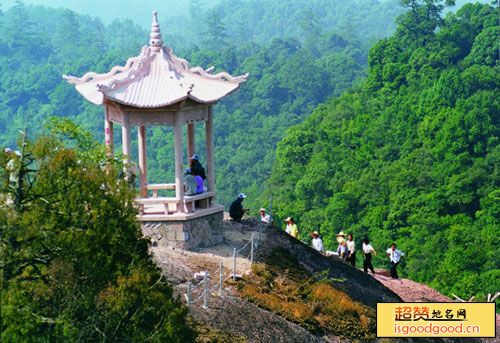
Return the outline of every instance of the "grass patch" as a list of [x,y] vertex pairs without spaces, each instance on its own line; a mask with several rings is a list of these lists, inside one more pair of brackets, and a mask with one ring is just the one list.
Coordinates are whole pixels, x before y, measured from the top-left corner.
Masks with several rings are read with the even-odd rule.
[[335,288],[333,284],[343,280],[332,280],[326,278],[326,273],[319,275],[310,275],[305,269],[301,267],[296,258],[287,250],[283,248],[275,248],[271,253],[264,264],[253,264],[252,273],[236,285],[241,296],[258,306],[274,312],[288,320],[298,324],[310,331],[317,334],[332,334],[345,337],[366,340],[371,340],[375,339],[376,325],[375,310],[360,303],[354,301],[344,292]]
[[191,327],[195,330],[197,336],[194,343],[249,343],[245,337],[218,330],[213,330],[210,326],[196,322],[190,318],[190,323]]

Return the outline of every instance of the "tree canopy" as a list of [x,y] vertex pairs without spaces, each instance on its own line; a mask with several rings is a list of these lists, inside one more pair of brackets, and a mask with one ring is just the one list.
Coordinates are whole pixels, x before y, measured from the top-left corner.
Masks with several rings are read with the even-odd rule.
[[[173,298],[173,289],[166,282],[149,256],[148,243],[135,220],[136,210],[131,206],[135,193],[126,182],[117,182],[118,166],[109,165],[106,170],[98,161],[106,161],[102,147],[88,141],[88,135],[69,121],[33,142],[26,141],[24,154],[19,157],[8,156],[2,151],[1,158],[2,186],[0,204],[0,260],[2,273],[1,294],[1,338],[4,342],[189,342],[195,339],[186,321],[187,311],[179,301]],[[13,158],[20,158],[18,169],[24,164],[26,173],[19,173],[19,183],[24,192],[17,192],[18,187],[8,180],[10,171],[5,170],[6,161]]]
[[[489,5],[467,4],[455,14],[449,14],[443,19],[438,14],[442,8],[433,1],[405,1],[416,8],[398,18],[399,25],[394,36],[379,41],[370,51],[368,78],[356,89],[317,107],[304,123],[290,128],[286,136],[278,145],[275,162],[262,202],[274,193],[276,214],[280,219],[291,215],[298,222],[301,239],[306,239],[313,230],[320,229],[327,249],[336,249],[336,235],[340,230],[353,234],[358,245],[363,237],[368,236],[377,251],[382,252],[394,241],[407,256],[402,275],[428,284],[449,295],[453,292],[464,297],[492,293],[500,289],[499,213],[500,133],[500,80],[498,52],[498,10]],[[420,10],[428,5],[437,13],[423,17]],[[384,267],[385,254],[381,253],[374,262]]]

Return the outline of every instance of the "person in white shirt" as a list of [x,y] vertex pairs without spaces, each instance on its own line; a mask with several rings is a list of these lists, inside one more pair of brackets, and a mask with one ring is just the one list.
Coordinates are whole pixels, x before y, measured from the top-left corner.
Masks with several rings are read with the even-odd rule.
[[347,238],[347,262],[351,264],[353,266],[355,266],[356,261],[355,248],[355,241],[354,243],[352,234],[349,234]]
[[320,252],[324,252],[323,243],[318,232],[316,231],[315,231],[310,235],[313,237],[312,241],[312,245],[314,249]]
[[19,181],[19,172],[18,168],[19,160],[19,156],[22,154],[18,151],[15,151],[14,156],[13,158],[12,154],[12,150],[10,148],[6,148],[5,151],[6,152],[8,157],[10,158],[5,168],[8,173],[9,171],[9,182],[17,185]]
[[184,181],[185,185],[185,193],[190,196],[193,196],[197,194],[197,190],[198,184],[196,178],[192,175],[192,171],[190,168],[186,168],[185,171]]
[[377,254],[375,250],[369,242],[368,238],[364,238],[363,241],[362,248],[363,260],[363,264],[364,272],[367,273],[369,268],[371,270],[374,275],[375,273],[374,268],[371,261],[372,257],[371,252],[373,252],[376,256]]
[[392,242],[391,246],[386,252],[391,262],[390,273],[391,271],[391,277],[394,279],[398,279],[397,266],[404,255],[404,253],[397,249],[396,248],[396,244]]
[[339,244],[337,250],[337,255],[345,261],[347,257],[347,244],[345,238],[344,239],[345,235],[342,230],[337,236],[337,241]]
[[266,212],[265,208],[261,208],[260,211],[260,218],[261,222],[269,224],[271,221],[270,215],[268,214],[266,214]]

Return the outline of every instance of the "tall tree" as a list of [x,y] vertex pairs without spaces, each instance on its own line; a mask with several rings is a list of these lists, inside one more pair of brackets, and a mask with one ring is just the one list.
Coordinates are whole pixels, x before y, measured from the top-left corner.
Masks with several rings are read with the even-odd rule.
[[441,16],[443,9],[447,6],[455,6],[455,0],[399,0],[401,5],[409,9],[406,13],[399,16],[396,21],[398,25],[396,33],[397,36],[404,40],[405,43],[410,46],[422,46],[430,39],[435,32],[437,28],[443,24],[443,20]]
[[225,48],[227,44],[226,40],[228,37],[224,23],[223,23],[220,15],[216,11],[212,10],[208,14],[205,19],[205,22],[207,29],[203,34],[205,38],[204,44],[208,49],[217,50]]

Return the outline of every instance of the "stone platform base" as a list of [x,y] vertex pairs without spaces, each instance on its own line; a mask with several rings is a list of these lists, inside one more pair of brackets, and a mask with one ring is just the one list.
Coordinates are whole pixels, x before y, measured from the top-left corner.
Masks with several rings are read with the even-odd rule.
[[221,243],[223,238],[222,229],[223,211],[222,211],[193,219],[178,221],[145,221],[141,223],[142,231],[144,236],[150,238],[153,244],[157,244],[161,246],[187,250],[194,250],[201,247],[206,247]]

